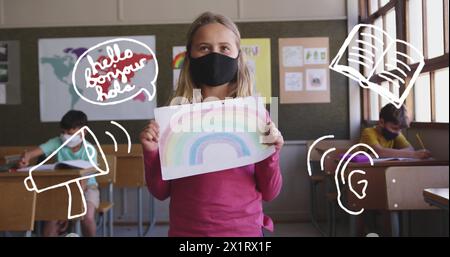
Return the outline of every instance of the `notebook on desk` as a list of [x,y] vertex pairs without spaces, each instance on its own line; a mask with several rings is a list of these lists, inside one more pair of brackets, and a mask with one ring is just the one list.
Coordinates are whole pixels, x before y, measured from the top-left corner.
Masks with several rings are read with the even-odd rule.
[[[374,163],[380,162],[393,161],[418,161],[423,159],[410,158],[406,157],[394,157],[380,158],[376,158],[372,157],[371,159],[372,159]],[[359,163],[369,163],[370,161],[369,157],[367,155],[363,154],[358,154],[354,156],[353,156],[350,162]],[[344,157],[344,155],[345,154],[338,155],[341,160],[343,157],[347,160],[352,155],[348,155]],[[432,160],[432,158],[429,159]]]
[[[45,164],[41,165],[35,169],[33,170],[36,171],[40,171],[47,170],[45,171],[60,169],[85,169],[94,167],[89,161],[81,160],[68,160],[70,161],[65,161],[59,162],[52,164]],[[35,166],[29,166],[31,167],[27,167],[16,170],[19,172],[27,172],[32,168]]]
[[417,161],[422,159],[413,158],[403,157],[389,157],[387,158],[374,158],[373,161],[376,162],[393,161]]

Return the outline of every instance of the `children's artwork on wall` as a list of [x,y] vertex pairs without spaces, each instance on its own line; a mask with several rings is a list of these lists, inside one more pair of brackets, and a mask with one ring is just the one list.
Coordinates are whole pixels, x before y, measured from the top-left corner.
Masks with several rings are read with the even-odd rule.
[[223,170],[248,165],[265,159],[275,152],[275,147],[260,143],[268,120],[267,113],[262,100],[255,97],[247,97],[245,98],[238,98],[222,101],[215,101],[173,106],[159,108],[155,109],[155,117],[160,127],[160,139],[158,143],[163,179],[168,180]]
[[186,47],[184,46],[174,46],[172,50],[172,59],[173,79],[173,90],[176,90],[179,77],[185,58],[186,52]]
[[8,82],[8,44],[5,42],[0,42],[0,83],[4,83]]
[[328,60],[327,53],[327,48],[305,48],[305,64],[327,64]]
[[5,104],[7,103],[6,90],[6,82],[8,82],[8,44],[4,42],[0,42],[0,104]]
[[328,64],[329,60],[328,54],[329,48],[329,39],[324,37],[316,38],[279,38],[280,88],[280,104],[311,103],[330,103],[330,89]]
[[283,66],[286,67],[299,67],[303,66],[303,47],[301,46],[288,46],[282,48],[283,58]]
[[247,64],[253,77],[253,91],[254,95],[258,95],[266,98],[267,103],[269,102],[272,95],[271,92],[271,79],[271,63],[270,38],[245,38],[241,40],[241,51],[245,53]]
[[5,104],[6,102],[6,84],[1,84],[0,82],[0,104]]
[[306,86],[306,90],[311,91],[324,91],[328,88],[326,86],[327,84],[327,80],[326,69],[307,69],[306,72],[306,77],[307,75],[306,82],[307,80]]
[[4,42],[0,42],[0,62],[7,62],[8,60],[8,44]]
[[11,105],[20,104],[22,99],[21,94],[21,78],[20,63],[21,59],[20,54],[21,50],[19,40],[6,40],[4,41],[0,41],[0,104],[6,104]]
[[[153,110],[156,106],[156,89],[152,81],[157,75],[157,64],[155,54],[147,49],[155,49],[155,36],[127,36],[123,38],[109,37],[52,38],[48,39],[39,39],[38,43],[39,59],[38,57],[39,73],[40,109],[41,121],[46,122],[58,121],[69,109],[76,109],[85,112],[90,120],[127,120],[148,119],[153,117]],[[105,77],[112,71],[115,75],[110,75],[108,80],[100,81],[100,77],[95,77],[94,75]],[[92,73],[88,82],[86,72],[89,68]],[[95,83],[95,88],[91,85],[91,83]],[[107,108],[100,105],[108,105]]]
[[0,63],[0,82],[3,83],[8,82],[8,64],[6,63]]
[[299,91],[303,90],[303,73],[301,72],[286,72],[285,75],[285,90],[288,91]]

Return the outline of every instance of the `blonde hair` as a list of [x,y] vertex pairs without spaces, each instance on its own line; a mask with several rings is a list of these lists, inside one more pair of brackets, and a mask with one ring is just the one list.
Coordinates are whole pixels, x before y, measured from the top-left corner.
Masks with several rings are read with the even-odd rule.
[[240,52],[238,58],[238,66],[237,77],[235,81],[229,82],[232,89],[230,92],[229,97],[243,97],[252,95],[252,88],[253,82],[247,65],[245,59],[244,52],[240,50],[240,44],[241,36],[236,24],[227,17],[222,15],[209,12],[206,12],[202,14],[192,23],[187,35],[186,56],[180,74],[177,85],[177,88],[171,100],[171,104],[180,104],[191,103],[193,99],[193,89],[199,89],[201,85],[196,85],[193,81],[190,72],[190,62],[189,58],[192,45],[193,38],[198,29],[203,26],[214,23],[219,23],[226,27],[234,33],[236,37],[236,45]]

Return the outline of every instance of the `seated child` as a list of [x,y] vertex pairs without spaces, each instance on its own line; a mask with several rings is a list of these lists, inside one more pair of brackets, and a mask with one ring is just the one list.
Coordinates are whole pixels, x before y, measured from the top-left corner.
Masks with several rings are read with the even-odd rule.
[[[405,107],[397,108],[393,104],[389,103],[380,110],[378,123],[375,127],[365,128],[361,134],[360,143],[364,143],[373,148],[380,158],[387,158],[392,157],[425,159],[431,157],[431,153],[427,149],[416,150],[412,147],[405,137],[401,132],[402,129],[409,127],[409,121],[407,115],[407,111]],[[390,233],[390,217],[388,212],[384,211],[367,211],[356,218],[358,234],[363,237],[368,232],[374,232],[369,228],[371,224],[376,223],[378,214],[381,214],[381,221],[384,234],[389,235]]]
[[366,128],[361,133],[360,143],[364,143],[372,147],[379,156],[380,158],[393,157],[415,158],[420,159],[425,159],[431,157],[431,153],[427,149],[415,150],[413,148],[401,132],[401,130],[408,127],[409,125],[406,108],[403,106],[399,109],[390,103],[383,107],[380,111],[378,124],[374,127]]
[[[63,117],[60,122],[61,134],[62,135],[52,138],[38,147],[28,152],[24,153],[20,162],[19,163],[19,167],[24,167],[29,165],[29,160],[42,155],[49,156],[55,151],[74,134],[87,124],[87,117],[85,113],[75,110],[69,110]],[[84,190],[87,208],[86,214],[81,221],[83,236],[95,236],[96,232],[95,211],[99,204],[100,199],[97,184],[95,177],[92,177],[86,180],[81,180],[81,184]],[[89,161],[88,153],[83,145],[83,139],[81,135],[78,135],[71,139],[66,146],[60,149],[57,154],[57,161],[80,160],[84,160]],[[45,223],[43,231],[44,236],[57,236],[64,231],[63,227],[68,223],[63,221],[49,221]],[[97,163],[97,154],[95,151],[93,161]]]

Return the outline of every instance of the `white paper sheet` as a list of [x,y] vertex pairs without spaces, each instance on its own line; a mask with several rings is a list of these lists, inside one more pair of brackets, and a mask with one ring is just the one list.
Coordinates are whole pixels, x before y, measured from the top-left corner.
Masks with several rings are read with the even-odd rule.
[[261,143],[261,136],[267,122],[267,112],[262,102],[259,102],[253,97],[235,99],[165,107],[155,109],[155,117],[160,127],[159,149],[163,179],[168,180],[217,171],[248,165],[265,159],[275,152],[275,148]]

